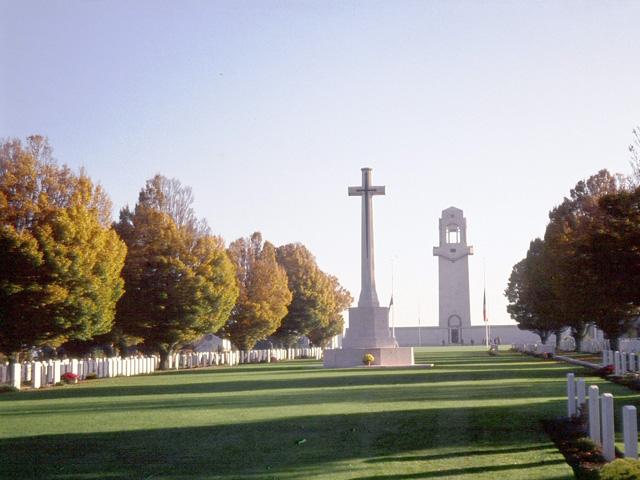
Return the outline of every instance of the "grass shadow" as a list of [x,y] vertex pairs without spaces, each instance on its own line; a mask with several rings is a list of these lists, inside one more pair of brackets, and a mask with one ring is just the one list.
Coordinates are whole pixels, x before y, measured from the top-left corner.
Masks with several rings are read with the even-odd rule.
[[[417,450],[437,450],[444,445],[465,451],[480,443],[488,448],[483,454],[490,455],[504,453],[517,441],[521,443],[525,431],[527,443],[511,453],[522,456],[525,464],[542,444],[549,444],[535,419],[518,417],[510,424],[504,423],[504,408],[478,408],[424,409],[336,415],[315,415],[206,426],[20,437],[0,439],[0,462],[3,478],[22,479],[40,478],[76,480],[88,478],[217,478],[221,479],[282,477],[303,478],[315,471],[331,476],[332,469],[340,470],[342,461],[364,461],[372,456],[393,456]],[[432,472],[419,477],[398,475],[385,478],[426,478],[439,476]],[[463,469],[452,469],[449,474],[473,473],[475,466]],[[495,472],[513,469],[515,465],[494,465]],[[485,422],[493,422],[495,428],[488,430]],[[563,463],[561,457],[555,457],[552,462]],[[428,465],[429,458],[417,459]],[[542,462],[529,464],[534,468]]]

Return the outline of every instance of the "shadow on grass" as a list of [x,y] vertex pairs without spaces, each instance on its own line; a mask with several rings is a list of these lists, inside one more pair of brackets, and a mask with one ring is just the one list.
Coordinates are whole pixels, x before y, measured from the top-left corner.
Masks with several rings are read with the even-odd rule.
[[[513,415],[510,422],[504,422],[510,414],[506,408],[477,408],[423,409],[419,410],[292,417],[222,425],[110,432],[84,433],[8,438],[0,440],[0,477],[14,479],[39,478],[77,480],[85,478],[216,478],[220,479],[253,478],[304,478],[317,474],[328,478],[346,467],[341,461],[362,462],[373,456],[387,456],[428,449],[436,452],[444,445],[464,452],[481,446],[488,448],[477,455],[496,455],[511,451],[508,464],[495,463],[489,466],[475,466],[418,474],[402,474],[399,466],[391,467],[390,475],[361,478],[426,478],[492,471],[501,472],[525,467],[531,468],[564,463],[558,452],[548,461],[541,461],[537,450],[549,444],[533,415]],[[416,456],[418,460],[427,462],[433,458]]]
[[[110,401],[101,398],[97,395],[82,401],[71,401],[67,404],[35,403],[31,405],[17,405],[3,408],[0,412],[0,417],[71,413],[102,413],[156,410],[208,410],[213,409],[240,410],[254,408],[268,408],[322,405],[337,403],[370,403],[375,410],[375,404],[386,404],[395,402],[412,403],[422,407],[425,401],[440,402],[478,399],[482,401],[504,400],[504,385],[489,385],[481,387],[474,387],[471,392],[468,384],[456,386],[444,386],[422,385],[382,389],[372,386],[354,391],[343,388],[321,389],[311,391],[304,389],[295,391],[287,390],[271,392],[267,395],[256,395],[250,389],[242,394],[226,395],[215,395],[215,389],[209,388],[203,390],[192,387],[189,393],[210,393],[212,395],[192,397],[188,395],[173,395],[151,396],[144,399],[125,400],[131,393],[123,394],[121,400]],[[509,398],[513,400],[522,399],[528,403],[533,399],[544,399],[557,394],[557,386],[547,385],[532,391],[530,382],[511,383]]]
[[443,459],[476,456],[483,456],[495,454],[503,454],[525,452],[530,452],[536,450],[544,450],[555,449],[552,444],[542,444],[538,445],[528,445],[524,447],[493,449],[487,450],[487,449],[467,451],[461,451],[449,452],[442,454],[413,456],[391,457],[383,457],[370,459],[365,462],[368,463],[408,462],[440,460]]
[[[539,467],[547,465],[560,464],[564,463],[564,459],[555,459],[557,460],[533,462],[518,464],[495,465],[475,467],[457,468],[448,469],[436,471],[427,471],[419,473],[405,474],[379,475],[373,476],[357,477],[353,480],[403,480],[448,477],[456,475],[467,475],[491,472],[502,472],[503,476],[509,470],[516,472],[522,469]],[[569,477],[564,476],[559,478],[565,479]]]
[[[256,375],[247,380],[241,369],[233,372],[243,380],[236,380],[225,373],[221,375],[222,370],[208,369],[186,371],[175,374],[173,383],[163,381],[163,376],[134,377],[130,379],[122,378],[98,380],[95,386],[88,382],[81,385],[62,388],[55,388],[7,394],[0,396],[0,402],[15,400],[27,401],[34,400],[83,398],[94,397],[98,398],[132,396],[255,392],[269,390],[290,390],[321,389],[325,390],[351,388],[377,388],[387,386],[431,388],[437,388],[440,383],[447,383],[446,389],[456,390],[455,382],[465,383],[474,382],[509,381],[516,388],[521,387],[517,380],[527,381],[529,386],[532,379],[539,381],[546,380],[561,381],[563,372],[576,371],[567,366],[533,365],[526,368],[501,369],[503,368],[456,370],[447,371],[442,369],[418,370],[365,369],[332,371],[312,368],[293,372],[292,378],[273,377],[266,369],[263,375]],[[532,390],[531,395],[536,396],[536,392]],[[131,385],[122,385],[123,381]]]

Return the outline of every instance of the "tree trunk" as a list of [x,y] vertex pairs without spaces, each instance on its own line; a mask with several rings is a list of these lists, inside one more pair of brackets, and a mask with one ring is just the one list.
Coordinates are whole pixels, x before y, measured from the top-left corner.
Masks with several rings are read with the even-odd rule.
[[160,355],[160,370],[168,370],[169,368],[169,357],[172,352],[168,350],[164,349],[160,349],[159,353]]
[[618,336],[611,336],[609,339],[610,343],[610,347],[612,351],[619,351],[619,341],[620,337]]
[[562,333],[563,330],[558,330],[554,332],[555,336],[555,349],[558,350],[560,349],[560,345]]
[[546,345],[550,335],[550,332],[548,331],[542,331],[537,334],[540,336],[541,342],[544,345]]

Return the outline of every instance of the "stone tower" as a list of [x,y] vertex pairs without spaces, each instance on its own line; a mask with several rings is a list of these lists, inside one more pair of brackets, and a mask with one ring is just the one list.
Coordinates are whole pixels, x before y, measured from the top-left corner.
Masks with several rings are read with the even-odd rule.
[[454,344],[462,343],[464,339],[462,334],[465,327],[470,327],[470,302],[468,256],[473,254],[473,247],[467,245],[467,235],[466,220],[463,215],[463,211],[453,206],[444,210],[439,221],[439,246],[433,248],[433,255],[439,257],[439,327],[448,329],[448,342]]

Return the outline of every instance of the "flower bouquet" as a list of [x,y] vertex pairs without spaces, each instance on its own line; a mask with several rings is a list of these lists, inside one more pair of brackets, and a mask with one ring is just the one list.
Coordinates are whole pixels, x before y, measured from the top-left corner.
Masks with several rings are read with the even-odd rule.
[[362,360],[365,365],[369,366],[373,363],[375,359],[373,355],[371,353],[367,353],[363,356],[363,360]]
[[76,374],[71,372],[67,372],[61,376],[61,378],[64,382],[68,384],[73,383],[78,383],[79,376]]

